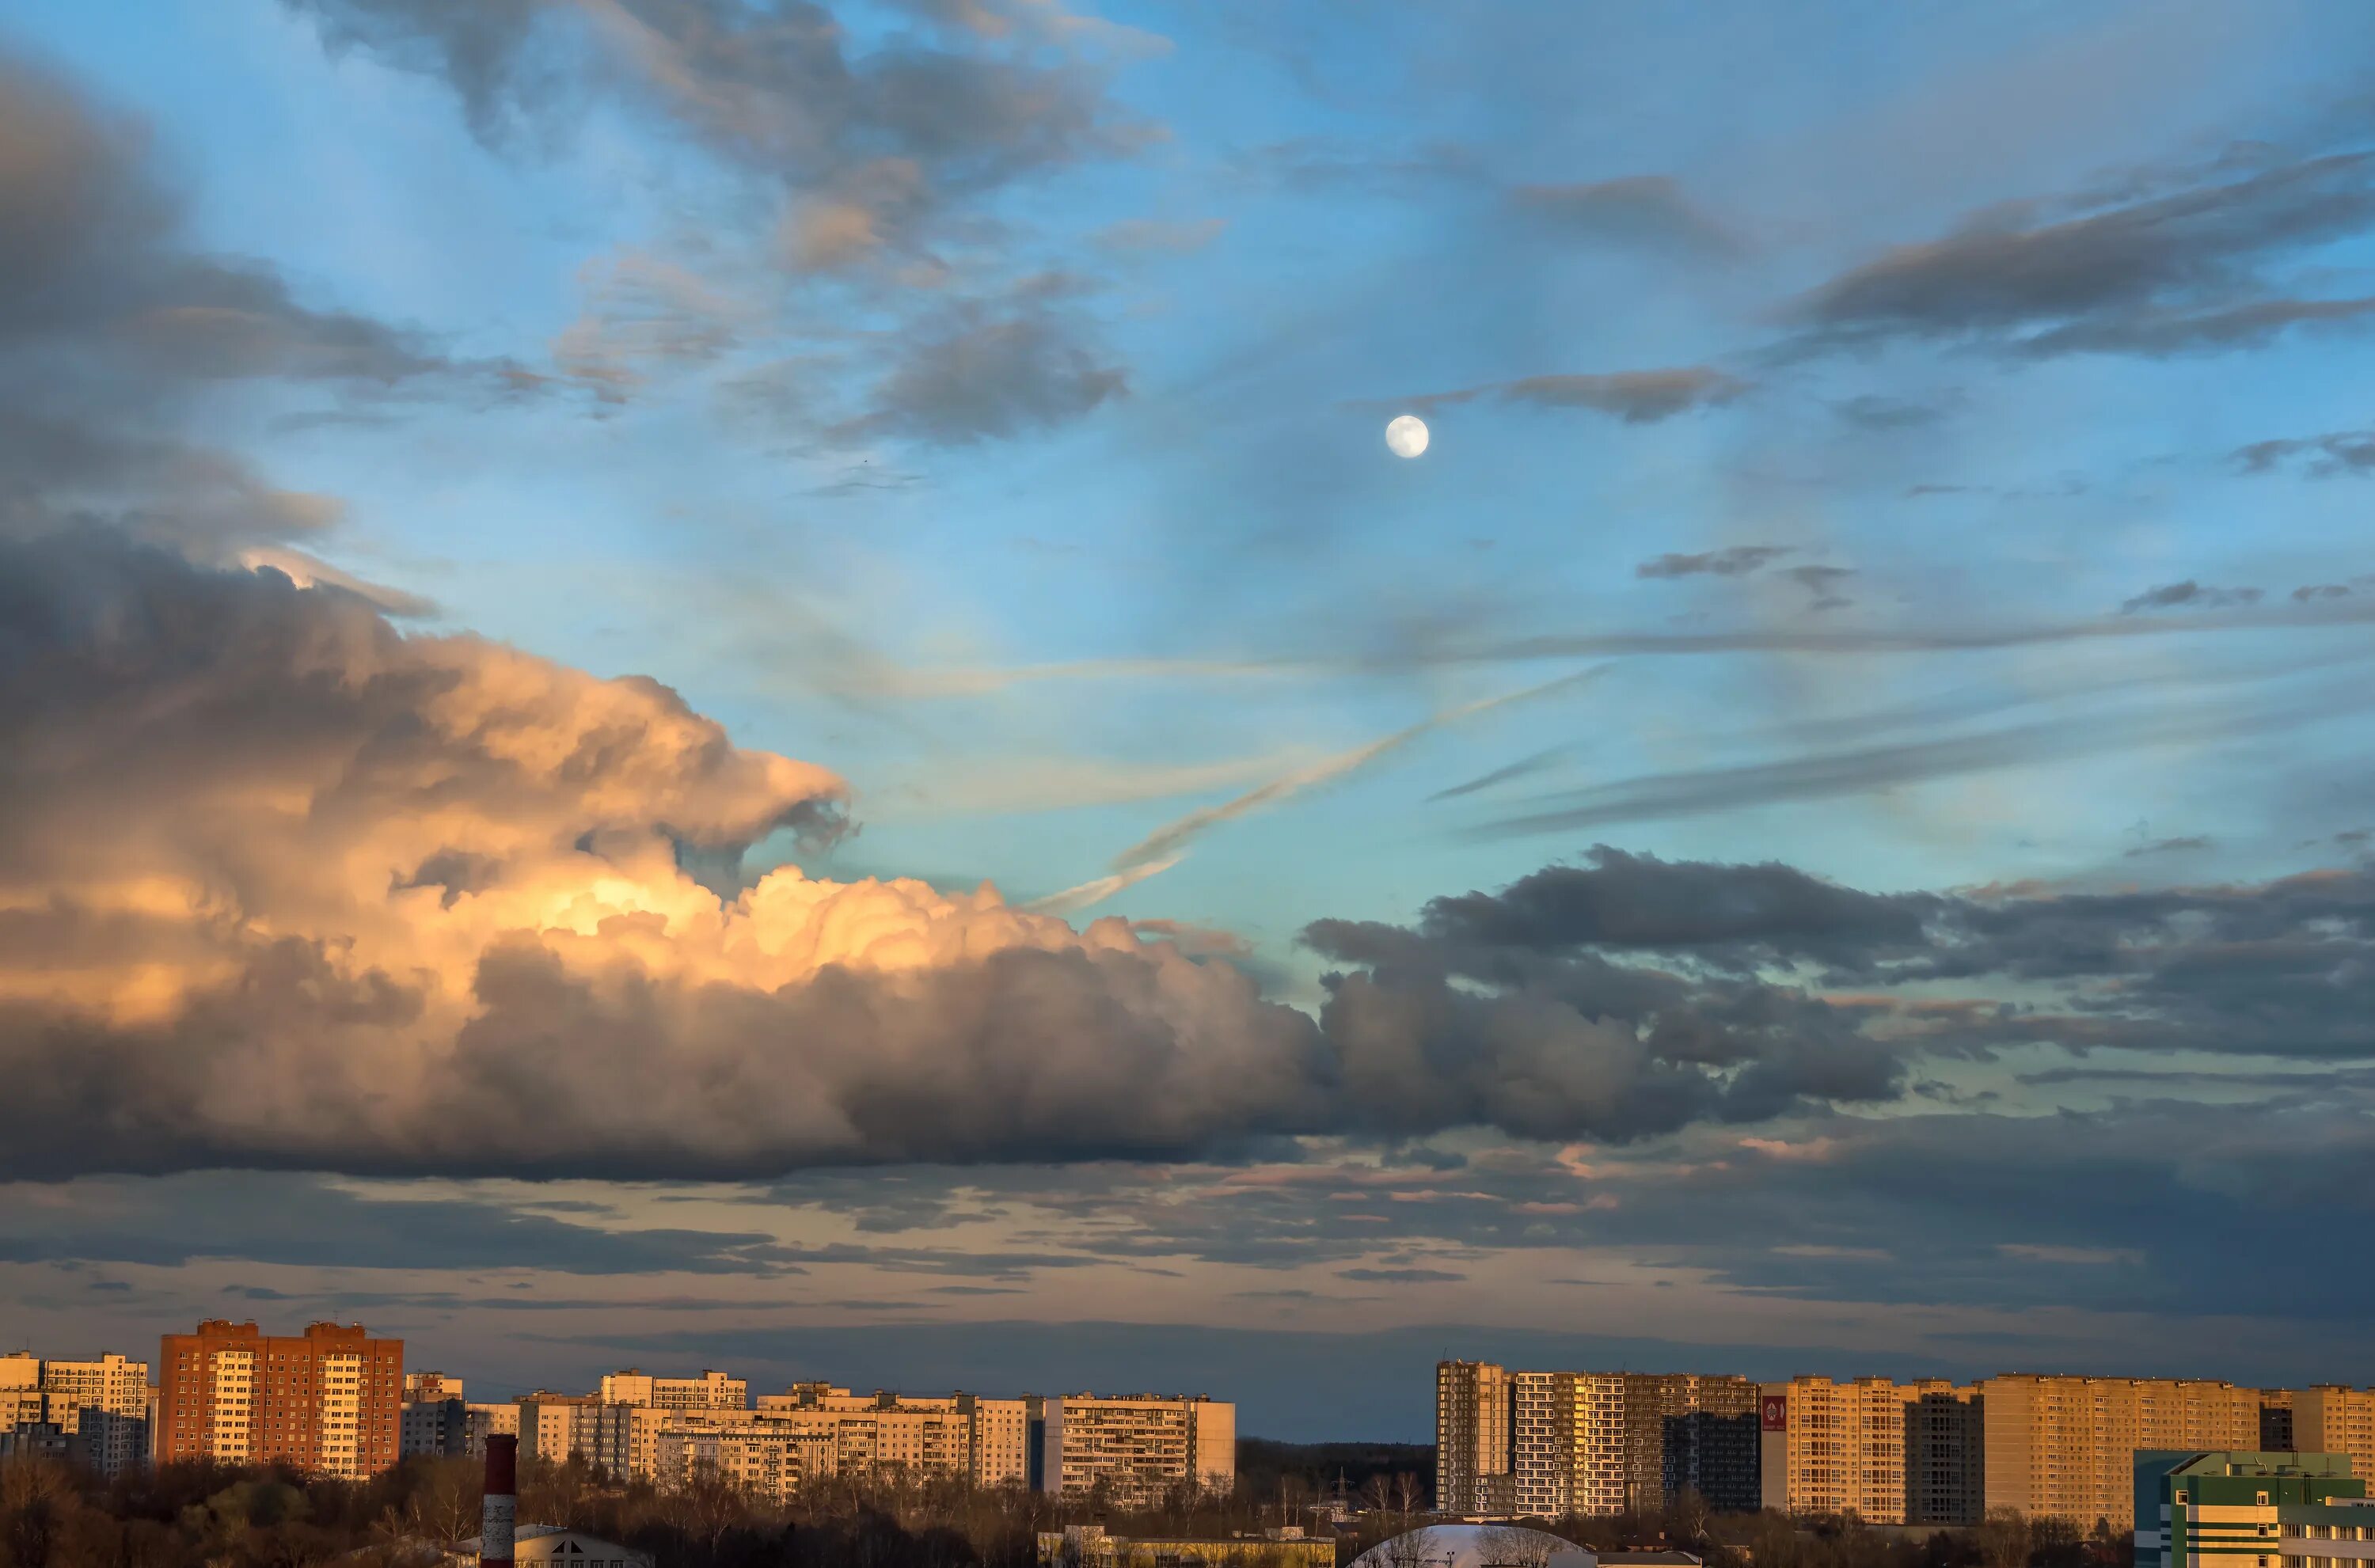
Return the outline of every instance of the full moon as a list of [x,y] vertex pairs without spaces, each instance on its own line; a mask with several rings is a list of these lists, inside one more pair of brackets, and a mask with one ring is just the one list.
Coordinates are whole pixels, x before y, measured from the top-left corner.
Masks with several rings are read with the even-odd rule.
[[1416,458],[1426,451],[1429,443],[1428,427],[1417,417],[1406,414],[1395,418],[1387,426],[1385,435],[1387,445],[1395,454],[1405,459]]

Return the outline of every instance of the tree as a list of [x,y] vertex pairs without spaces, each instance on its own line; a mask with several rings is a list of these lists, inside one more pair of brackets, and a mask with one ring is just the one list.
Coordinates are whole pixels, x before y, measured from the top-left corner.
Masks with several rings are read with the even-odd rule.
[[1976,1532],[1977,1541],[1985,1568],[2026,1568],[2031,1550],[2031,1534],[2028,1521],[2018,1511],[2008,1508],[1990,1509]]
[[1380,1550],[1388,1568],[1427,1568],[1434,1532],[1426,1527],[1402,1531],[1383,1543]]
[[1505,1526],[1488,1527],[1479,1532],[1477,1546],[1484,1568],[1547,1568],[1558,1543],[1555,1539],[1533,1529]]
[[1705,1541],[1712,1510],[1706,1497],[1696,1488],[1685,1488],[1677,1492],[1666,1509],[1665,1528],[1671,1539],[1686,1546],[1696,1546]]

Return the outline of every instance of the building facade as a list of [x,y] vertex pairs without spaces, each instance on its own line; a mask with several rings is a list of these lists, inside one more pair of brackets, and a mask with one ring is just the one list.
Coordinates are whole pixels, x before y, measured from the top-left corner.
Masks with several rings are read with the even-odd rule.
[[2294,1445],[2306,1451],[2347,1455],[2357,1479],[2375,1486],[2375,1390],[2329,1385],[2313,1386],[2291,1395]]
[[148,1464],[150,1447],[148,1363],[112,1352],[91,1361],[43,1360],[24,1351],[0,1357],[0,1432],[46,1428],[36,1446],[65,1442],[65,1451],[103,1477],[111,1478]]
[[1124,1507],[1151,1504],[1179,1490],[1225,1493],[1235,1489],[1235,1409],[1234,1404],[1198,1397],[1102,1397],[1085,1393],[1039,1401],[1038,1424],[1054,1451],[1057,1471],[1049,1478],[1043,1460],[1039,1480],[1045,1489],[1069,1499],[1105,1498]]
[[[1470,1494],[1479,1501],[1472,1512],[1500,1516],[1560,1516],[1570,1513],[1611,1515],[1653,1511],[1665,1503],[1669,1422],[1700,1411],[1727,1418],[1750,1414],[1756,1408],[1757,1385],[1737,1376],[1575,1372],[1519,1372],[1507,1374],[1510,1432],[1506,1488],[1488,1474],[1476,1477]],[[1438,1399],[1446,1389],[1439,1371]],[[1438,1427],[1447,1424],[1439,1408]]]
[[1803,1376],[1764,1387],[1759,1407],[1761,1491],[1765,1505],[1799,1515],[1853,1515],[1872,1524],[1967,1525],[1978,1523],[1985,1508],[1985,1408],[1978,1388],[1934,1380],[1902,1383],[1876,1376],[1840,1382],[1826,1377]]
[[1479,1362],[1446,1361],[1437,1364],[1436,1410],[1436,1501],[1437,1512],[1458,1515],[1507,1513],[1512,1508],[1510,1452],[1514,1434],[1511,1378],[1505,1366]]
[[154,1449],[160,1462],[206,1458],[231,1464],[284,1463],[315,1473],[350,1480],[374,1475],[396,1464],[399,1447],[402,1340],[372,1338],[363,1327],[314,1323],[301,1337],[265,1336],[253,1322],[208,1320],[193,1334],[165,1336],[160,1344],[159,1424]]
[[672,1410],[738,1410],[750,1408],[747,1381],[706,1368],[697,1377],[677,1378],[648,1375],[635,1368],[602,1377],[598,1397],[605,1403],[644,1406]]
[[1716,1513],[1754,1513],[1762,1507],[1760,1416],[1755,1410],[1731,1416],[1703,1410],[1663,1418],[1662,1490],[1669,1499],[1696,1491]]
[[2375,1510],[2345,1455],[2263,1451],[2174,1452],[2145,1450],[2133,1456],[2134,1568],[2358,1568],[2375,1557]]
[[2088,1530],[2098,1519],[2123,1532],[2135,1527],[2133,1456],[2144,1451],[2256,1452],[2261,1430],[2262,1391],[2216,1381],[2007,1375],[1984,1380],[1984,1496],[1987,1509],[2010,1509],[2030,1518],[2057,1517]]

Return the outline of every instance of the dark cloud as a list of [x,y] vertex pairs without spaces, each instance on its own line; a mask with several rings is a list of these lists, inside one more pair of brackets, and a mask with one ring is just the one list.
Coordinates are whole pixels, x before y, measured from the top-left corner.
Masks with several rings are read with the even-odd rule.
[[2263,269],[2272,261],[2360,232],[2375,218],[2375,167],[2365,153],[2312,157],[2237,176],[2221,164],[2180,188],[2135,199],[2114,199],[2073,217],[2050,217],[2035,204],[2011,204],[1974,214],[1957,230],[1935,241],[1896,248],[1819,286],[1797,308],[1808,332],[1801,347],[1837,347],[1905,337],[1985,341],[2033,357],[2090,351],[2155,354],[2253,346],[2287,330],[2357,322],[2375,301],[2273,297]]
[[584,1277],[662,1273],[780,1275],[799,1270],[774,1237],[764,1233],[653,1228],[605,1228],[573,1223],[469,1198],[367,1197],[314,1177],[208,1172],[166,1181],[111,1178],[49,1187],[36,1202],[25,1187],[0,1206],[0,1261],[25,1263],[71,1260],[171,1268],[210,1258],[293,1267],[452,1270],[535,1268]]
[[1655,423],[1693,409],[1727,404],[1749,391],[1751,383],[1709,367],[1681,367],[1597,374],[1579,373],[1530,376],[1453,391],[1415,395],[1362,406],[1431,413],[1439,408],[1484,399],[1551,408],[1577,408],[1608,415],[1628,423]]
[[2123,602],[2120,610],[2123,614],[2174,608],[2221,609],[2255,604],[2264,596],[2263,590],[2255,587],[2222,588],[2204,585],[2190,579],[2153,587]]
[[1669,176],[1633,176],[1591,183],[1561,184],[1519,184],[1508,195],[1518,211],[1569,235],[1664,253],[1716,260],[1737,260],[1746,253],[1746,242],[1687,197],[1676,182]]
[[204,254],[189,245],[179,205],[152,170],[145,131],[89,102],[68,85],[0,53],[0,532],[27,536],[92,518],[216,559],[245,544],[317,533],[337,514],[332,501],[278,490],[237,457],[196,443],[186,434],[201,400],[228,382],[267,383],[285,396],[351,402],[433,394],[495,399],[534,388],[538,378],[510,361],[457,361],[424,336],[348,312],[308,307],[264,264]]
[[1637,564],[1635,576],[1645,579],[1677,578],[1695,575],[1736,576],[1752,574],[1772,560],[1791,552],[1789,546],[1745,545],[1696,553],[1666,553]]
[[2239,447],[2232,456],[2245,472],[2272,473],[2297,459],[2306,459],[2304,469],[2315,477],[2364,477],[2375,473],[2375,428],[2333,431],[2311,437],[2264,441]]

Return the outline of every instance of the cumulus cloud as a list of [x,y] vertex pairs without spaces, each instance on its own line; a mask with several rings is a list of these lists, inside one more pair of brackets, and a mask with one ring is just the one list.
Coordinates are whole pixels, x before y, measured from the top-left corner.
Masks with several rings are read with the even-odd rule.
[[[1629,1138],[1708,1115],[1755,1116],[1814,1095],[1869,1095],[1895,1081],[1793,1029],[1714,1056],[1698,1042],[1678,1053],[1593,1011],[1441,991],[1385,972],[1340,976],[1320,1020],[1265,1000],[1239,964],[1110,919],[1081,928],[1008,905],[992,888],[948,894],[914,880],[831,882],[786,865],[747,880],[745,854],[779,832],[825,845],[841,831],[845,784],[827,769],[743,748],[652,680],[597,678],[471,636],[400,636],[363,595],[268,571],[219,570],[86,530],[0,549],[0,1068],[18,1089],[0,1109],[0,1170],[18,1174],[242,1165],[408,1173],[725,1176],[815,1165],[1171,1156],[1285,1132],[1414,1132],[1483,1123],[1531,1136]],[[1194,828],[1156,836],[1142,860],[1177,853]]]

